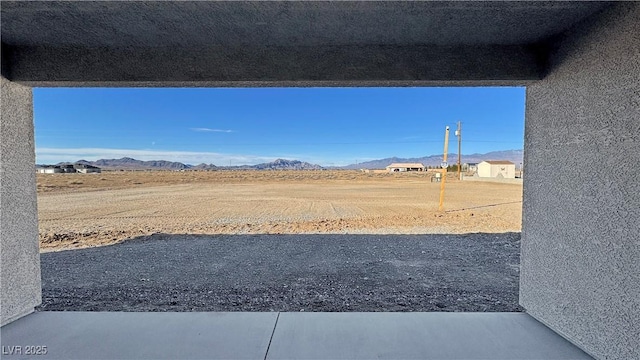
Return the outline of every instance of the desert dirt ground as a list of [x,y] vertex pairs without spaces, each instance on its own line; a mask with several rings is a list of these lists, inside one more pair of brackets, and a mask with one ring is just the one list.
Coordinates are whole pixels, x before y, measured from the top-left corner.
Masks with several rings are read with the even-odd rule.
[[446,234],[519,232],[521,228],[522,184],[457,181],[453,173],[447,178],[443,213],[438,210],[440,184],[430,181],[432,172],[383,174],[344,171],[233,171],[187,172],[151,171],[106,172],[99,174],[37,174],[41,252],[98,246],[121,242],[126,239],[159,233],[172,234]]

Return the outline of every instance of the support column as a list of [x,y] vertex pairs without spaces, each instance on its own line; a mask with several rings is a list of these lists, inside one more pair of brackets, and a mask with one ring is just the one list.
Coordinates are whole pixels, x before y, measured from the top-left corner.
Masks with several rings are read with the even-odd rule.
[[33,311],[35,306],[41,304],[41,284],[36,191],[32,88],[10,82],[3,75],[0,79],[1,85],[0,130],[0,325],[4,325]]
[[620,3],[581,23],[552,43],[547,75],[540,81],[527,87],[525,134],[525,166],[520,291],[520,302],[527,312],[598,359],[640,359],[640,244],[640,36],[640,2]]

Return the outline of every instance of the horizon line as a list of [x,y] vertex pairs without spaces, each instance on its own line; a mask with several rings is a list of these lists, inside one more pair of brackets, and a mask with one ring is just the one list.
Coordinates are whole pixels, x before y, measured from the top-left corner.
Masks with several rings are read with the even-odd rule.
[[[316,157],[299,154],[286,154],[268,156],[247,154],[231,154],[210,152],[173,151],[96,148],[36,148],[36,159],[41,158],[37,161],[37,165],[53,165],[66,162],[75,163],[82,160],[90,162],[101,160],[117,160],[128,158],[139,161],[159,161],[176,162],[191,166],[196,166],[202,164],[224,167],[227,165],[214,165],[217,164],[231,164],[228,166],[250,166],[273,162],[277,160],[300,161],[324,167],[340,167],[351,166],[389,159],[415,159],[441,156],[444,154],[437,154],[406,157],[394,156],[379,158],[370,158],[362,157],[363,161],[350,162],[345,159],[341,161],[330,161]],[[508,149],[504,150],[494,150],[484,153],[475,152],[461,155],[463,157],[486,155],[494,152],[523,151],[523,149]],[[75,158],[76,160],[71,161],[63,159]],[[449,151],[447,155],[458,154]],[[234,163],[243,165],[230,165]]]

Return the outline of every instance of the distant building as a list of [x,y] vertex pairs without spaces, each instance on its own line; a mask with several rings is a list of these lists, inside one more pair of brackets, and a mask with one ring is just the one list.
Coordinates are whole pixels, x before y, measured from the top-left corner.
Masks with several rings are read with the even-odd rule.
[[36,172],[39,173],[49,174],[58,173],[62,173],[64,172],[62,168],[58,166],[50,165],[46,165],[44,166],[40,166],[36,168]]
[[466,163],[462,165],[462,170],[472,172],[477,172],[478,170],[478,163]]
[[73,164],[68,164],[70,165],[61,165],[60,168],[61,168],[63,173],[75,173],[77,172]]
[[75,167],[76,172],[83,173],[101,173],[101,169],[98,167],[86,164],[77,164],[73,167]]
[[386,168],[388,172],[399,172],[420,171],[425,171],[425,166],[421,163],[393,163],[386,167]]
[[101,173],[101,169],[98,167],[86,164],[73,164],[71,165],[48,165],[40,166],[36,167],[36,172],[45,174],[66,173]]
[[490,178],[506,178],[511,179],[515,178],[515,164],[509,161],[495,160],[490,161],[484,161],[480,162],[477,166],[477,173],[479,177]]

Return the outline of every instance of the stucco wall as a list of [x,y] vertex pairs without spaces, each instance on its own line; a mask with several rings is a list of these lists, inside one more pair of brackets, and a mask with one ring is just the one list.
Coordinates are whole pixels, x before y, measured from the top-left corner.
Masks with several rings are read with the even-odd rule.
[[554,41],[545,79],[527,87],[527,102],[525,132],[525,162],[527,170],[524,180],[523,231],[522,242],[520,302],[529,313],[597,358],[604,359],[640,359],[640,167],[640,3],[619,3],[599,16],[586,20]]
[[1,77],[0,135],[0,289],[0,326],[33,310],[41,301],[41,287],[36,196],[32,93],[31,88],[13,83]]

